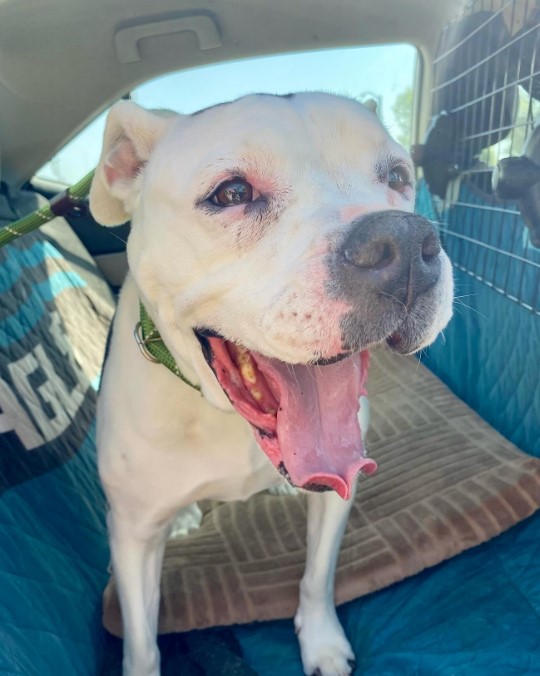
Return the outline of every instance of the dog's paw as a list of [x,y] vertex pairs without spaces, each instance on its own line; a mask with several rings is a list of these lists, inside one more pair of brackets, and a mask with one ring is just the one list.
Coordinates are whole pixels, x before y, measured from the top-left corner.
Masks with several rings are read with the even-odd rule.
[[352,673],[355,666],[355,656],[334,611],[330,611],[320,615],[307,614],[303,616],[298,613],[295,618],[295,625],[299,641],[304,672],[308,676],[348,676]]
[[160,676],[160,656],[156,646],[150,646],[145,650],[138,644],[136,652],[130,650],[124,646],[124,656],[122,670],[122,676]]

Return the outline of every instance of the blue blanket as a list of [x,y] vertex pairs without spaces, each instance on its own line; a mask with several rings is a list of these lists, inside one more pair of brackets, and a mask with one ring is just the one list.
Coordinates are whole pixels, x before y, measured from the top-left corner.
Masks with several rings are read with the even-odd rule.
[[[97,372],[91,353],[112,312],[110,300],[104,303],[104,287],[94,288],[95,266],[77,242],[35,235],[0,252],[0,530],[0,673],[29,676],[94,675],[99,670],[101,638],[101,591],[107,580],[108,552],[104,520],[105,504],[96,473],[93,423]],[[376,676],[416,676],[427,674],[476,676],[540,674],[540,546],[537,534],[540,518],[538,514],[498,538],[404,582],[340,608],[339,614],[358,657],[359,673]],[[540,349],[540,322],[538,317],[463,273],[457,273],[458,284],[475,310],[458,314],[446,332],[446,345],[433,346],[426,363],[491,423],[526,451],[540,455]],[[262,676],[301,674],[300,659],[291,621],[233,628],[249,664]],[[76,334],[86,343],[95,345],[85,357],[82,344],[66,353]]]
[[[488,543],[382,591],[347,604],[338,610],[338,614],[356,653],[358,666],[357,673],[369,676],[517,676],[540,674],[540,540],[538,536],[540,518],[538,514]],[[298,676],[302,673],[298,647],[291,622],[283,621],[235,628],[246,659],[260,676]]]
[[0,551],[0,673],[30,676],[96,674],[99,662],[101,594],[107,579],[108,551],[104,519],[105,501],[97,478],[94,439],[95,391],[104,341],[113,306],[102,281],[97,278],[92,260],[66,226],[61,223],[56,238],[33,234],[0,251]]

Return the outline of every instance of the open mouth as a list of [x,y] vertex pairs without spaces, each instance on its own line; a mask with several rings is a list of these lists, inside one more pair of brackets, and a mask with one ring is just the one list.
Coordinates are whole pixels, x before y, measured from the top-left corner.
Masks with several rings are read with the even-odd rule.
[[364,387],[369,357],[367,351],[351,355],[339,355],[334,359],[311,365],[290,364],[264,356],[209,332],[197,332],[207,360],[236,411],[251,425],[259,445],[280,473],[294,486],[313,491],[335,490],[344,500],[351,497],[357,475],[361,472],[371,475],[376,469],[376,463],[365,456],[358,418],[360,396],[365,393]]

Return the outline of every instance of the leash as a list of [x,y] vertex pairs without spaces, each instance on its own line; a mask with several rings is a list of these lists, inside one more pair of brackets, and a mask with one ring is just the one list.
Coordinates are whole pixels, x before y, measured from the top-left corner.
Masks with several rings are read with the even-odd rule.
[[[0,229],[0,248],[21,237],[39,228],[56,217],[65,217],[88,196],[95,171],[93,169],[78,182],[55,196],[48,204],[20,219]],[[136,324],[134,333],[135,339],[145,358],[154,363],[162,364],[188,385],[200,392],[200,386],[193,384],[183,375],[142,303],[140,303],[140,321]]]
[[26,216],[4,227],[0,231],[0,248],[20,237],[33,231],[55,218],[59,216],[65,217],[74,207],[78,206],[89,193],[95,170],[92,170],[78,182],[57,195],[46,205]]

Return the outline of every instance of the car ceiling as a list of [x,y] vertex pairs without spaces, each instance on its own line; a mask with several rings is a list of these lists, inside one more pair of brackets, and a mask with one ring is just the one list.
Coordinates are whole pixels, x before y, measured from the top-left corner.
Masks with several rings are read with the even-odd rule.
[[409,42],[417,45],[425,56],[433,54],[441,27],[456,10],[456,2],[439,0],[253,0],[0,0],[0,179],[11,186],[21,185],[60,148],[102,110],[138,84],[164,73],[211,63],[266,54],[378,43]]

